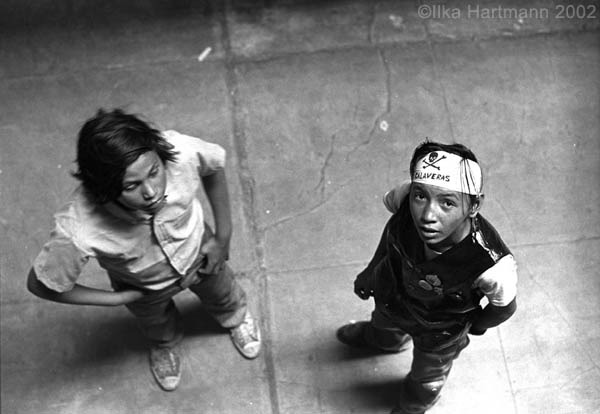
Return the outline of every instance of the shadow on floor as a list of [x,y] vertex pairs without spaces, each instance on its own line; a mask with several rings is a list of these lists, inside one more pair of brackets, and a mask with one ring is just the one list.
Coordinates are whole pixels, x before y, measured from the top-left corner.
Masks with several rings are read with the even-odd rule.
[[[124,316],[93,322],[94,326],[76,339],[73,343],[66,345],[67,348],[71,348],[71,357],[67,357],[66,365],[75,367],[119,364],[141,354],[145,356],[149,345],[138,328],[135,318],[131,315],[125,314]],[[206,313],[199,304],[192,304],[178,305],[183,318],[185,337],[191,337],[221,335],[228,331],[220,326],[210,315]]]
[[361,404],[374,410],[389,410],[396,404],[399,390],[402,384],[403,378],[392,381],[373,382],[372,380],[367,383],[350,385],[347,389],[349,394],[356,396],[356,399],[361,401]]

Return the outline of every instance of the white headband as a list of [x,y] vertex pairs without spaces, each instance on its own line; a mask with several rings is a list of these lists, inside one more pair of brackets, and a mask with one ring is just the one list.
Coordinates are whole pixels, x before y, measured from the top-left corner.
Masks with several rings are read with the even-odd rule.
[[419,160],[416,164],[411,182],[432,185],[454,191],[472,195],[480,195],[482,188],[482,175],[480,166],[476,162],[448,152],[442,151],[433,151],[428,154]]

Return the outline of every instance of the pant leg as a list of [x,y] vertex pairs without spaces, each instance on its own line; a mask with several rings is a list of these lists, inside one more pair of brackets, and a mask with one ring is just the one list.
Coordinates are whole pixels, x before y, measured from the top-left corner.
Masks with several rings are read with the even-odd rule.
[[224,328],[232,328],[241,324],[247,310],[247,299],[244,291],[234,278],[234,273],[227,263],[217,274],[201,274],[201,281],[188,288],[198,296],[207,312]]
[[410,372],[402,383],[398,407],[392,412],[400,414],[422,414],[438,401],[442,389],[446,381],[454,361],[468,344],[469,340],[466,328],[461,333],[436,347],[428,347],[436,339],[426,335],[414,338],[413,360]]
[[409,335],[407,334],[395,324],[386,311],[381,307],[382,305],[376,303],[376,306],[372,313],[370,322],[367,326],[365,332],[365,340],[372,346],[380,349],[393,351],[402,347]]
[[182,340],[184,335],[182,318],[172,298],[176,294],[183,290],[176,284],[156,292],[149,293],[141,299],[132,303],[125,305],[128,309],[136,318],[139,326],[143,334],[150,342],[153,346],[170,348],[175,346]]

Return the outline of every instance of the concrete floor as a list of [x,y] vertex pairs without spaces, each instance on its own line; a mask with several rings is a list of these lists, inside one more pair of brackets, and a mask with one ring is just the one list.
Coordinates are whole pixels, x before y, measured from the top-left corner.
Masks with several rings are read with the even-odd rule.
[[[160,413],[387,413],[394,401],[395,388],[410,366],[411,354],[371,357],[351,352],[335,341],[335,328],[349,320],[367,318],[372,305],[353,296],[352,281],[371,256],[388,215],[381,202],[381,194],[405,178],[412,149],[426,137],[468,144],[481,159],[487,179],[484,213],[496,226],[520,262],[519,311],[510,321],[474,340],[456,363],[440,401],[429,413],[570,414],[600,413],[599,205],[600,151],[600,50],[598,2],[586,2],[596,18],[559,18],[553,1],[533,1],[528,7],[548,10],[548,17],[484,19],[483,8],[519,7],[520,2],[448,1],[443,4],[455,14],[428,19],[418,17],[418,1],[241,1],[12,1],[0,4],[0,152],[1,412],[7,414]],[[179,295],[188,335],[182,346],[183,376],[180,388],[172,393],[161,392],[149,373],[145,345],[125,308],[77,307],[44,302],[25,291],[25,275],[51,229],[52,215],[72,189],[76,134],[83,121],[99,107],[119,106],[146,115],[162,128],[172,128],[219,143],[229,151],[228,169],[235,230],[231,260],[261,322],[265,338],[265,352],[254,362],[241,359],[226,334],[207,318],[190,294]],[[105,274],[94,264],[87,267],[81,283],[108,288]],[[208,46],[213,50],[203,62],[197,58]]]

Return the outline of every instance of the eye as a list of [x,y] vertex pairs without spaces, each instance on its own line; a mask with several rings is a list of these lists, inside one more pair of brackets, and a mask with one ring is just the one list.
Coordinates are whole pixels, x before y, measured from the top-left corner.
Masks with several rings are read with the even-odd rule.
[[158,175],[159,169],[157,167],[152,170],[151,171],[149,175],[150,177],[154,177]]
[[453,201],[447,200],[443,202],[444,206],[449,208],[451,207],[455,207],[456,205]]
[[421,200],[425,199],[425,198],[424,194],[419,192],[415,192],[414,197],[417,200]]
[[131,184],[124,186],[123,189],[124,192],[129,192],[134,190],[137,186],[137,184]]

